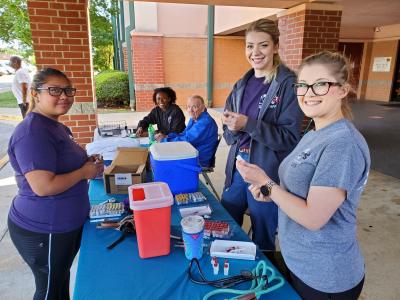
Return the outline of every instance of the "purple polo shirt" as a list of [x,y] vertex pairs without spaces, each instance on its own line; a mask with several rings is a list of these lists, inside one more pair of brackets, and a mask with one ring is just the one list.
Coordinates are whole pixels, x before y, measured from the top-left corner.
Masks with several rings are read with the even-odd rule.
[[[270,85],[269,83],[265,84],[264,85],[265,77],[257,78],[254,75],[247,81],[244,93],[239,112],[241,114],[243,114],[252,119],[256,120],[261,107],[263,102],[266,97],[266,94]],[[240,139],[239,148],[249,148],[251,139],[249,134],[244,131]]]
[[17,225],[30,231],[42,233],[60,233],[74,230],[83,225],[89,213],[88,186],[87,180],[82,180],[67,190],[57,195],[40,197],[34,193],[24,175],[28,172],[35,170],[44,170],[59,174],[69,173],[81,167],[87,161],[87,154],[73,139],[71,132],[68,127],[56,121],[37,113],[32,112],[17,126],[10,140],[8,150],[9,159],[14,170],[19,191],[13,202],[9,214],[10,219]]

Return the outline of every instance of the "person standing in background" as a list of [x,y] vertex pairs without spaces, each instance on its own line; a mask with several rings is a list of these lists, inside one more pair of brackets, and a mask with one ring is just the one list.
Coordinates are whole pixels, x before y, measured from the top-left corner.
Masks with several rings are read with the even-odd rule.
[[31,83],[31,79],[28,70],[22,67],[22,61],[20,57],[16,56],[10,56],[10,65],[15,71],[15,75],[12,84],[12,92],[16,99],[17,99],[18,105],[21,111],[22,117],[25,118],[26,113],[28,109],[29,103],[29,92]]

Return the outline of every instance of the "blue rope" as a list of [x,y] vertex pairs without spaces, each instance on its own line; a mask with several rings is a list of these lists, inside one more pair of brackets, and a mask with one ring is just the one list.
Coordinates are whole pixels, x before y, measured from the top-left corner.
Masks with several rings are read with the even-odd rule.
[[255,294],[258,300],[262,295],[273,291],[283,286],[284,284],[284,280],[281,276],[277,275],[275,271],[270,267],[267,266],[266,262],[263,260],[259,261],[255,269],[252,270],[253,275],[256,276],[267,275],[269,285],[275,281],[276,283],[271,286],[268,286],[265,290],[264,288],[267,280],[263,278],[259,279],[257,285],[257,280],[253,279],[250,289],[246,290],[230,289],[217,289],[210,292],[206,294],[203,298],[203,300],[207,300],[213,296],[219,294],[234,294],[239,295],[230,299],[233,300],[237,299],[242,295],[253,293]]

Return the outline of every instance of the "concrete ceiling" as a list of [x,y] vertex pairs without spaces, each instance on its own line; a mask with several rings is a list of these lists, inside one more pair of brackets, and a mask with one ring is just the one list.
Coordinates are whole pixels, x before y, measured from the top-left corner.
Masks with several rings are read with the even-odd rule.
[[[178,3],[211,5],[232,6],[262,7],[273,8],[289,8],[300,4],[309,2],[338,4],[343,6],[342,22],[342,26],[347,27],[356,27],[371,28],[388,25],[400,24],[400,0],[336,0],[332,1],[328,0],[308,1],[272,0],[197,0],[161,0],[155,2],[170,3]],[[154,2],[156,1],[145,1],[143,2]]]
[[400,24],[400,0],[337,0],[335,1],[317,1],[320,2],[327,2],[341,5],[343,6],[342,21],[342,26],[351,27],[376,27],[396,24]]
[[191,4],[209,5],[230,6],[238,6],[253,7],[276,8],[286,8],[294,6],[300,3],[304,3],[304,1],[279,0],[209,0],[211,1],[205,0],[198,0],[200,1],[192,0],[163,0],[159,1],[143,0],[138,0],[144,2],[153,2],[168,3]]

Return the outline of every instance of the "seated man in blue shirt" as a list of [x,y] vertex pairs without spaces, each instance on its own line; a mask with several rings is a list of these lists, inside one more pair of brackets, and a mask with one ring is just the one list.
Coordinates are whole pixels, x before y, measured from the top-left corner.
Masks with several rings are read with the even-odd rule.
[[198,95],[193,96],[189,97],[187,104],[187,111],[190,116],[189,122],[185,130],[181,133],[171,133],[166,136],[161,133],[156,134],[155,138],[158,142],[187,141],[197,149],[199,153],[199,159],[201,167],[210,167],[218,141],[218,128],[216,123],[207,111],[202,97]]

